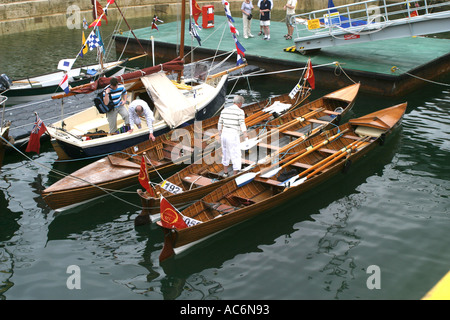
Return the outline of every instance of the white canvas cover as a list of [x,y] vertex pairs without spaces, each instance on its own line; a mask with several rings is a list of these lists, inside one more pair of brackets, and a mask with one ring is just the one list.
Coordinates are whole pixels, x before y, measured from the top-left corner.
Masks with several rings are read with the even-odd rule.
[[156,108],[158,109],[161,116],[170,127],[170,128],[174,128],[195,117],[196,108],[194,104],[187,99],[183,94],[171,81],[164,72],[161,72],[153,74],[140,78],[148,93],[152,98]]

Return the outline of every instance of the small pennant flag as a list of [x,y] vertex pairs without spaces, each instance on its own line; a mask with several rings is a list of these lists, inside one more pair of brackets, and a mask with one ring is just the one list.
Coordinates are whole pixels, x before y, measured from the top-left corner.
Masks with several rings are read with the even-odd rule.
[[245,53],[244,53],[246,50],[240,43],[237,39],[237,38],[234,34],[233,37],[236,44],[236,48],[239,55],[241,55],[243,58],[245,55]]
[[42,121],[39,117],[37,113],[35,113],[36,117],[36,119],[30,135],[29,141],[27,147],[25,151],[28,152],[36,152],[38,155],[40,151],[40,137],[41,137],[43,133],[47,131],[46,127]]
[[161,195],[160,203],[160,207],[161,225],[166,228],[172,229],[174,228],[178,229],[182,229],[193,226],[202,222],[200,221],[183,215],[174,207]]
[[231,15],[231,11],[230,10],[228,1],[222,0],[222,2],[224,6],[224,10],[227,17],[231,22],[234,22],[234,20]]
[[197,29],[197,27],[194,22],[191,22],[189,29],[189,31],[191,35],[192,36],[196,38],[199,44],[200,47],[201,45],[201,39],[198,33],[196,27]]
[[88,46],[90,51],[97,47],[103,46],[103,44],[99,38],[97,36],[93,30],[88,37],[87,41],[86,42],[87,46]]
[[80,57],[83,57],[86,53],[87,55],[88,50],[88,47],[86,43],[86,40],[84,31],[83,30],[82,37],[82,44],[83,46],[79,54]]
[[195,0],[192,0],[192,5],[191,12],[195,21],[195,24],[198,25],[198,19],[202,12],[201,9]]
[[70,91],[68,78],[68,74],[66,72],[63,77],[63,78],[59,84],[59,88],[60,86],[67,95]]
[[140,172],[139,173],[138,178],[141,185],[153,198],[155,196],[153,190],[154,189],[150,186],[150,182],[147,167],[144,156],[143,156],[141,160]]
[[74,65],[75,59],[63,59],[59,61],[57,69],[67,71],[71,70],[73,63]]
[[311,59],[308,59],[307,68],[304,80],[308,81],[311,87],[311,89],[315,89],[315,79],[313,70],[312,66]]
[[237,65],[245,64],[244,63],[245,61],[244,60],[240,54],[237,54]]

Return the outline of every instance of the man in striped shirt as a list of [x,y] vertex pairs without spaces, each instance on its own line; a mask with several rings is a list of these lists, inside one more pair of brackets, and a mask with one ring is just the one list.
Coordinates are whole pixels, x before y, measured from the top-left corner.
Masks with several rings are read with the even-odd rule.
[[233,175],[238,173],[241,168],[240,134],[243,133],[246,138],[247,134],[245,122],[245,116],[244,112],[241,108],[245,99],[241,96],[234,96],[234,104],[225,108],[221,113],[218,123],[218,130],[221,137],[222,153],[222,164],[224,168],[224,177],[228,176],[228,167],[231,161],[233,168]]
[[106,113],[106,115],[109,125],[109,132],[113,133],[117,131],[117,114],[120,114],[124,121],[125,125],[129,127],[129,115],[125,105],[127,101],[127,92],[125,88],[121,83],[120,85],[115,77],[110,80],[110,85],[105,89],[103,98],[105,105],[109,104],[111,98],[114,104],[114,109]]

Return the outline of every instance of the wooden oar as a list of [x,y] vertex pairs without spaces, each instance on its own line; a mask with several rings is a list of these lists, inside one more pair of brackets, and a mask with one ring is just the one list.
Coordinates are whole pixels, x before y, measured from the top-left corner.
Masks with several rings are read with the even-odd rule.
[[296,186],[302,183],[316,174],[320,172],[348,154],[353,152],[357,149],[371,137],[365,136],[356,141],[355,141],[341,149],[335,153],[320,161],[314,165],[297,175],[285,181],[280,184],[286,186],[286,189],[290,187]]
[[[338,138],[347,131],[349,130],[348,128],[338,133],[323,141],[318,143],[313,146],[310,146],[301,151],[301,154],[297,153],[286,158],[282,160],[276,164],[277,168],[271,170],[274,166],[269,167],[264,170],[261,170],[257,172],[250,172],[243,175],[239,176],[235,179],[236,185],[240,186],[244,185],[250,182],[258,175],[262,173],[261,178],[268,178],[273,176],[277,174],[281,170],[287,166],[297,161],[301,158],[322,147],[332,141]],[[280,167],[279,164],[286,161],[289,161]]]
[[307,119],[324,110],[324,108],[319,108],[304,115],[296,118],[280,126],[275,129],[268,131],[265,132],[259,136],[241,143],[241,150],[246,150],[250,149],[260,142],[268,137],[274,136],[276,132],[282,132],[287,130],[287,129],[300,122],[306,121]]
[[306,148],[302,153],[293,159],[279,167],[275,169],[268,171],[261,175],[261,177],[266,178],[272,177],[272,176],[276,175],[279,171],[297,161],[303,157],[315,151],[333,141],[340,137],[342,135],[350,129],[347,128],[341,132],[337,133],[329,138],[311,147]]

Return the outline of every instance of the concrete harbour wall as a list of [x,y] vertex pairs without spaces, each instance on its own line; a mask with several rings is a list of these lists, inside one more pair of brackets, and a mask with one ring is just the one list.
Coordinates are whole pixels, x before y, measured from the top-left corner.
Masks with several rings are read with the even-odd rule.
[[[78,18],[86,17],[88,23],[92,22],[92,7],[91,0],[29,0],[25,1],[17,0],[0,0],[0,35],[16,33],[62,26],[74,27],[79,26],[80,22]],[[127,19],[143,17],[150,17],[156,14],[160,16],[175,15],[179,14],[181,5],[181,0],[115,0]],[[296,12],[304,12],[326,8],[329,0],[298,0]],[[218,14],[223,14],[223,8],[221,0],[206,1],[200,0],[196,0],[200,6],[213,4]],[[120,18],[120,14],[115,4],[113,4],[108,11],[108,19],[112,20],[116,20]],[[243,0],[229,0],[234,17],[239,11]],[[282,10],[286,0],[274,0],[274,9]],[[336,6],[343,5],[347,3],[358,2],[358,0],[333,0]],[[99,0],[103,7],[106,5],[106,0]],[[251,0],[256,5],[257,0]]]

